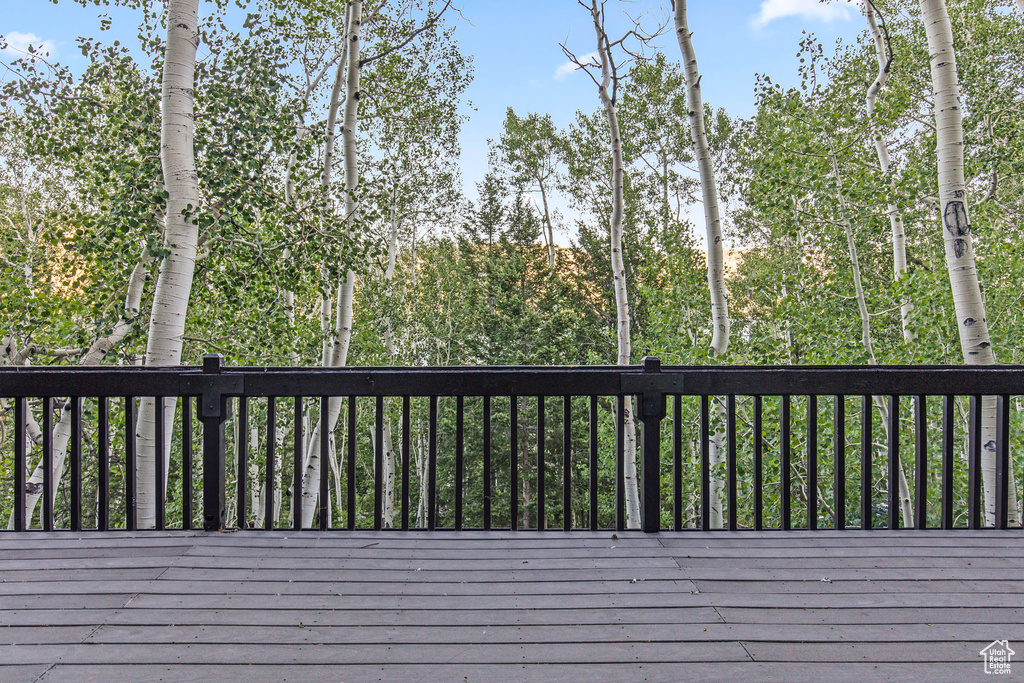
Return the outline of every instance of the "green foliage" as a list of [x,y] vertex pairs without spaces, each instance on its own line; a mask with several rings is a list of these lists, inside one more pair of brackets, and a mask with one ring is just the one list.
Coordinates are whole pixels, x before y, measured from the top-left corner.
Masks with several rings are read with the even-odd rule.
[[[322,316],[321,301],[350,267],[359,273],[350,365],[601,365],[615,360],[615,313],[609,255],[610,163],[605,112],[582,109],[564,130],[546,113],[509,110],[490,148],[490,168],[473,202],[462,194],[458,163],[461,102],[472,76],[472,58],[459,52],[456,23],[445,18],[404,42],[441,9],[437,1],[388,3],[366,26],[359,129],[359,222],[345,219],[340,149],[325,187],[326,104],[336,71],[347,2],[317,0],[267,0],[250,4],[241,28],[221,2],[203,21],[196,77],[196,158],[202,201],[188,212],[200,229],[201,253],[189,308],[184,363],[216,350],[238,365],[319,364],[335,312]],[[798,46],[799,84],[783,88],[773,74],[757,77],[755,115],[741,120],[708,106],[704,113],[725,217],[732,340],[728,364],[866,364],[844,225],[851,220],[877,359],[882,364],[949,364],[962,362],[935,201],[936,167],[926,43],[915,1],[875,0],[885,20],[891,74],[869,121],[864,98],[878,68],[870,36],[828,50],[808,33]],[[71,363],[127,313],[133,331],[103,362],[132,363],[143,354],[153,284],[147,284],[139,313],[124,311],[126,283],[144,253],[151,280],[168,252],[161,229],[165,203],[160,158],[161,7],[140,6],[142,53],[89,36],[78,45],[87,64],[80,74],[31,56],[12,63],[0,106],[0,317],[4,362],[35,346],[34,363]],[[625,159],[624,253],[635,356],[658,355],[665,364],[707,364],[710,314],[699,207],[682,71],[670,58],[659,53],[633,64],[618,90]],[[1000,362],[1023,363],[1020,272],[1024,269],[1024,116],[1024,19],[1011,3],[993,0],[949,1],[960,67],[969,207],[994,346]],[[536,524],[537,401],[522,400],[515,455],[506,399],[494,399],[495,524],[507,525],[510,496],[525,497],[527,524]],[[466,401],[467,520],[482,520],[481,400]],[[586,399],[572,399],[572,514],[578,522],[588,515]],[[679,420],[683,489],[697,492],[698,406],[686,399],[665,423],[665,443]],[[611,402],[600,400],[598,433],[601,525],[613,520],[614,422]],[[357,514],[362,521],[372,513],[371,404],[359,404]],[[795,402],[792,450],[799,523],[806,523],[806,403]],[[778,524],[779,432],[770,426],[764,435],[766,525]],[[564,437],[559,404],[550,398],[542,470],[556,481]],[[892,203],[904,219],[910,273],[895,281],[887,206]],[[441,402],[439,480],[453,477],[454,406]],[[751,525],[752,438],[740,447],[741,525]],[[849,482],[860,476],[859,413],[850,403],[845,438]],[[818,520],[829,524],[834,455],[822,448]],[[886,485],[881,446],[875,444],[871,477],[876,515]],[[891,147],[892,167],[886,175],[877,170],[872,125]],[[427,404],[413,401],[414,451],[422,455]],[[831,440],[830,399],[819,402],[820,444]],[[572,232],[549,267],[546,234]],[[899,305],[911,300],[913,342],[904,341]],[[294,446],[287,414],[279,412],[282,454]],[[859,521],[859,489],[847,489],[847,521]],[[749,436],[753,405],[739,403],[740,432]],[[765,399],[764,424],[778,425],[779,401]],[[508,490],[513,459],[524,474],[525,490]],[[451,522],[451,483],[441,494],[442,524]],[[548,524],[559,522],[560,495],[548,496]],[[251,423],[265,425],[266,403],[253,402]],[[956,458],[958,513],[963,506],[962,459]],[[686,524],[697,523],[692,494],[681,513]],[[10,477],[9,439],[5,441],[1,477]],[[385,415],[397,426],[401,406],[389,401]],[[94,407],[86,408],[86,433],[95,433]],[[928,424],[937,425],[939,407],[931,405]],[[0,419],[9,434],[10,413],[5,406]],[[570,207],[573,226],[555,207]]]

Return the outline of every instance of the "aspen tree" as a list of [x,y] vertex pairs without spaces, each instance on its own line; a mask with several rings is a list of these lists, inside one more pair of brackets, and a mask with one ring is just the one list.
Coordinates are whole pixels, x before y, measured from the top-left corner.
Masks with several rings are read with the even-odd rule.
[[[891,161],[888,146],[878,126],[875,110],[879,95],[888,80],[891,68],[892,58],[887,52],[887,44],[877,20],[874,6],[872,0],[864,0],[863,7],[874,45],[878,67],[877,75],[867,90],[866,99],[866,111],[878,161],[879,169],[885,178],[891,192],[895,189],[892,185],[890,174]],[[903,218],[897,206],[890,199],[885,212],[889,219],[892,238],[894,277],[898,283],[908,272],[906,248],[906,239]],[[910,343],[916,338],[909,321],[914,306],[909,297],[904,297],[900,306],[901,326],[905,343]]]
[[[402,36],[394,43],[369,57],[362,54],[362,32],[366,24],[377,19],[387,4],[382,2],[364,16],[365,3],[361,0],[349,0],[345,34],[344,57],[339,65],[331,96],[331,109],[325,141],[324,196],[326,202],[332,163],[328,158],[328,151],[333,155],[334,136],[332,123],[338,111],[341,91],[345,90],[341,126],[345,193],[342,216],[347,225],[350,239],[355,236],[363,214],[356,196],[360,188],[360,158],[358,144],[359,111],[362,96],[361,85],[362,70],[368,64],[403,49],[421,34],[435,26],[452,3],[448,0],[437,13],[432,12],[420,26]],[[335,322],[333,332],[325,337],[323,364],[327,367],[342,367],[346,365],[353,332],[353,309],[356,275],[354,268],[348,268],[336,291]],[[303,527],[311,526],[316,511],[319,491],[321,433],[319,420],[314,427],[305,452],[303,483]],[[329,399],[328,428],[333,433],[340,411],[340,399]]]
[[[707,277],[710,294],[712,314],[711,318],[713,331],[708,355],[719,359],[727,353],[730,340],[730,326],[727,296],[724,277],[724,261],[718,193],[706,131],[698,65],[687,20],[686,0],[673,0],[676,37],[682,54],[686,85],[689,124],[699,172],[705,218],[706,239]],[[715,475],[712,480],[711,525],[714,529],[723,525],[723,511],[724,481]],[[724,436],[718,428],[711,434],[709,460],[712,467],[725,463],[722,444]],[[724,407],[716,400],[717,425],[724,424]]]
[[[358,181],[358,151],[356,140],[360,91],[361,61],[361,40],[363,1],[351,0],[348,7],[343,65],[345,77],[345,93],[342,126],[345,178],[344,218],[350,227],[349,232],[353,233],[353,223],[358,220],[358,208],[355,197]],[[339,284],[337,292],[336,326],[329,347],[325,341],[323,364],[327,367],[345,367],[351,340],[355,278],[355,270],[348,268],[343,282]],[[314,518],[319,491],[321,441],[324,437],[320,429],[320,420],[313,429],[306,451],[302,483],[303,511],[301,523],[303,527],[311,526]],[[327,150],[333,151],[333,129],[329,124],[325,147],[324,188],[326,193],[332,167]],[[328,402],[328,429],[333,433],[341,408],[341,399],[331,398]],[[338,76],[333,87],[331,106],[333,115],[337,110],[340,95],[342,68],[339,64]],[[328,300],[325,292],[323,300],[325,307]]]
[[[952,28],[945,0],[919,0],[928,45],[934,105],[939,202],[947,270],[950,280],[963,359],[967,365],[990,365],[996,363],[988,327],[988,322],[976,266],[968,207],[964,168],[963,122]],[[982,470],[985,494],[985,516],[988,523],[993,523],[995,516],[995,435],[995,397],[985,397],[982,401]],[[1017,524],[1016,492],[1011,473],[1008,510],[1010,524]]]
[[[624,176],[623,147],[616,104],[616,98],[619,81],[613,48],[622,44],[630,34],[612,43],[605,29],[605,12],[606,0],[592,0],[588,3],[577,0],[580,5],[589,11],[593,23],[597,45],[597,61],[582,62],[563,45],[562,50],[579,68],[585,70],[597,84],[600,101],[605,112],[608,127],[611,157],[611,176],[612,204],[609,225],[611,261],[616,312],[617,365],[629,365],[631,361],[630,312],[622,247],[624,208]],[[639,495],[636,460],[637,441],[635,424],[630,402],[626,400],[623,420],[625,427],[624,443],[626,506],[627,527],[640,528]],[[590,74],[587,67],[599,69],[600,79]]]
[[730,324],[724,274],[724,264],[721,223],[717,188],[705,126],[704,111],[700,83],[701,79],[687,21],[686,0],[674,0],[675,31],[682,55],[686,84],[690,126],[700,178],[706,228],[708,283],[711,294],[713,334],[709,352],[711,356],[717,358],[727,354],[730,338]]
[[[163,246],[167,253],[161,260],[154,293],[145,358],[146,366],[171,366],[180,364],[186,316],[195,267],[198,242],[198,227],[191,215],[200,204],[194,149],[194,79],[198,34],[198,0],[168,0],[167,34],[161,91],[161,161],[166,198],[166,208]],[[151,398],[141,400],[137,429],[138,445],[137,499],[139,528],[155,526],[156,497],[166,492],[155,490],[156,401]],[[170,447],[175,405],[168,400],[165,404],[165,449]],[[165,452],[164,465],[166,471],[170,460]]]

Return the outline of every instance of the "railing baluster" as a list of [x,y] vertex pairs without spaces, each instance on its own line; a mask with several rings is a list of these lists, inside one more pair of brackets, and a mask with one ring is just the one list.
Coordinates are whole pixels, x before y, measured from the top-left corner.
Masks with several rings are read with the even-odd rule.
[[995,528],[1004,530],[1008,528],[1009,488],[1011,477],[1009,446],[1010,430],[1009,395],[998,395],[997,400],[996,420],[995,459]]
[[519,490],[518,467],[518,396],[512,395],[510,399],[510,530],[517,530],[519,526],[519,513],[518,502]]
[[492,475],[491,452],[491,396],[482,396],[483,406],[483,527],[486,531],[491,529],[491,504],[492,488],[491,483]]
[[193,522],[193,467],[192,430],[192,398],[188,396],[181,396],[182,406],[182,530],[192,530]]
[[927,485],[928,479],[927,450],[927,404],[925,395],[916,395],[914,406],[915,442],[915,510],[914,529],[927,529]]
[[429,421],[428,450],[428,530],[433,531],[436,527],[436,478],[437,442],[438,396],[430,396]]
[[866,394],[862,398],[861,441],[861,522],[862,529],[871,529],[873,525],[872,493],[873,483],[873,463],[872,422],[873,418],[872,407],[872,397]]
[[155,528],[163,531],[165,524],[165,494],[166,488],[165,483],[166,445],[165,430],[166,426],[165,417],[165,397],[154,397],[155,432],[154,465],[155,482],[154,486]]
[[460,395],[456,397],[456,443],[455,466],[455,518],[454,525],[456,530],[463,530],[463,524],[464,453],[464,396]]
[[276,501],[276,397],[270,395],[267,406],[267,438],[265,476],[264,513],[265,518],[264,525],[265,530],[273,530],[275,525],[274,512]]
[[982,396],[975,395],[970,397],[968,439],[968,524],[970,529],[978,529],[982,528],[981,508],[982,504],[981,499],[982,478],[981,467],[982,433]]
[[31,520],[26,518],[27,449],[26,433],[27,425],[27,400],[23,397],[15,397],[14,402],[15,423],[14,436],[14,454],[15,458],[14,469],[14,531],[25,531]]
[[699,426],[701,446],[700,478],[701,504],[701,530],[708,530],[710,526],[711,491],[710,486],[710,436],[709,413],[709,396],[702,395],[700,401],[700,422]]
[[109,530],[109,472],[110,450],[109,419],[109,402],[107,397],[98,397],[97,402],[98,458],[98,470],[97,493],[98,500],[97,519],[97,529],[103,531]]
[[563,396],[563,531],[569,531],[572,527],[571,474],[572,439],[571,410],[571,396]]
[[409,459],[410,426],[411,422],[409,415],[410,403],[410,396],[401,396],[401,527],[403,531],[409,529],[409,513],[413,503],[409,496]]
[[791,471],[791,397],[783,394],[781,408],[780,439],[780,498],[781,518],[780,523],[783,530],[791,530],[791,506],[792,502]]
[[619,395],[617,399],[616,430],[616,443],[615,518],[616,530],[624,530],[626,526],[625,507],[625,397]]
[[42,400],[43,418],[42,433],[43,443],[43,499],[42,503],[43,529],[48,532],[53,530],[53,494],[54,490],[53,471],[53,448],[52,435],[53,401],[52,397],[47,397]]
[[753,433],[754,479],[754,529],[758,531],[763,530],[763,400],[761,395],[754,395]]
[[374,480],[374,530],[378,531],[382,529],[383,523],[383,478],[384,474],[383,459],[383,396],[378,395],[375,401]]
[[537,530],[542,531],[546,528],[545,504],[545,396],[537,396],[537,504]]
[[682,477],[682,414],[681,395],[675,394],[673,400],[673,529],[677,531],[682,530],[683,520]]
[[590,396],[589,433],[590,440],[589,447],[589,504],[590,530],[597,530],[599,522],[598,488],[599,478],[598,455],[598,402],[596,396]]
[[839,531],[846,528],[846,465],[845,452],[846,448],[845,427],[845,395],[835,395],[833,433],[834,451],[834,500],[833,504],[835,517],[834,522],[834,528]]
[[236,499],[237,503],[236,516],[236,524],[238,529],[244,529],[248,528],[247,518],[248,514],[246,500],[248,485],[248,397],[242,396],[237,399],[238,403],[238,427],[237,434],[238,442],[236,446],[238,454],[236,476]]
[[124,397],[125,405],[125,485],[126,519],[125,526],[127,531],[135,531],[137,527],[137,489],[136,485],[137,447],[136,433],[137,413],[137,407],[135,397],[129,395]]
[[71,506],[70,531],[82,531],[82,443],[81,436],[82,426],[81,421],[82,399],[75,397],[71,397],[71,431],[69,453],[71,468],[70,502]]
[[295,396],[294,402],[293,447],[293,475],[292,494],[293,530],[302,530],[303,476],[304,444],[303,423],[303,396]]
[[947,530],[952,529],[954,522],[953,497],[954,469],[954,438],[955,434],[954,423],[955,410],[954,397],[950,395],[944,395],[942,402],[942,443],[941,502],[941,528]]
[[348,396],[348,405],[347,446],[346,473],[346,494],[347,498],[346,503],[347,514],[346,518],[347,526],[350,531],[356,529],[356,471],[357,437],[357,396]]
[[899,437],[900,429],[899,425],[900,399],[898,395],[889,395],[888,408],[889,417],[887,450],[888,458],[888,490],[887,501],[888,529],[897,529],[901,528],[900,514],[901,502],[899,494],[899,466],[900,462],[899,445]]
[[737,488],[737,455],[736,432],[736,396],[730,393],[727,397],[727,469],[728,503],[729,510],[728,519],[728,530],[737,530],[738,517],[737,510],[738,503]]
[[403,507],[401,524],[403,530],[408,530],[411,504],[409,485],[410,475],[410,401],[410,396],[403,396],[402,413],[402,503]]
[[807,457],[806,467],[807,471],[807,529],[812,530],[817,530],[818,514],[818,478],[817,435],[817,395],[808,395],[807,400],[807,439],[806,443]]
[[330,460],[330,442],[331,438],[330,417],[331,398],[327,396],[320,396],[320,453],[318,507],[318,521],[320,530],[326,530],[330,528],[331,508],[329,482]]

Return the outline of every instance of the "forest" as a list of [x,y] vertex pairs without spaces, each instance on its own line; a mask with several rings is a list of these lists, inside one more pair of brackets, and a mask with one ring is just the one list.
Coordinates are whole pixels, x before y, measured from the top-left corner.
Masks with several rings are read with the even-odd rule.
[[[0,360],[3,365],[199,365],[205,353],[222,353],[228,366],[363,366],[629,365],[654,355],[665,365],[978,365],[1024,363],[1021,273],[1024,269],[1024,2],[1003,0],[864,0],[863,31],[853,44],[823,45],[808,31],[799,45],[799,85],[783,88],[769,73],[757,76],[755,115],[742,118],[703,100],[685,0],[664,0],[663,12],[613,36],[608,18],[624,4],[610,0],[578,0],[576,10],[592,24],[594,53],[564,55],[593,80],[593,96],[563,129],[545,111],[509,111],[490,141],[487,175],[467,194],[459,165],[460,106],[473,76],[473,56],[460,50],[461,9],[450,0],[168,0],[166,4],[124,0],[139,11],[141,53],[100,35],[79,39],[87,67],[76,71],[30,50],[5,64],[0,111]],[[249,447],[252,520],[290,521],[289,457],[300,437],[305,483],[319,479],[320,404],[311,400],[300,435],[284,406],[267,434],[267,401],[252,401],[249,435],[229,424],[229,453]],[[167,437],[167,491],[154,491],[155,398],[138,403],[140,527],[151,523],[156,495],[181,522],[180,444]],[[70,400],[29,405],[29,517],[41,515],[43,425],[51,425],[56,479],[61,482],[72,428]],[[359,444],[345,448],[344,400],[329,401],[332,514],[341,516],[347,454],[373,452],[372,401],[359,409]],[[494,478],[496,525],[511,525],[508,496],[520,496],[521,527],[537,526],[533,474],[509,493],[508,461]],[[386,525],[394,524],[401,400],[388,401],[384,428]],[[412,401],[413,526],[424,525],[424,402]],[[724,398],[712,402],[712,461],[717,504],[710,523],[721,526]],[[626,405],[627,517],[636,526],[636,433]],[[0,405],[0,479],[13,481],[12,402]],[[691,463],[698,457],[697,403],[685,400],[663,427],[678,419]],[[877,471],[870,474],[880,504],[884,501],[886,401],[876,396]],[[551,421],[550,443],[586,443],[585,398],[572,408],[580,423]],[[794,403],[793,449],[799,451],[811,409],[827,431],[831,403]],[[82,410],[85,458],[97,458],[99,401],[86,398]],[[601,464],[601,525],[612,524],[614,447]],[[509,461],[508,397],[495,399],[495,451]],[[360,459],[359,519],[372,510],[373,459]],[[778,457],[765,474],[767,524],[778,523]],[[601,399],[600,443],[614,446],[617,406]],[[1024,403],[1012,399],[1013,471],[1019,472]],[[441,403],[441,454],[453,450],[454,406]],[[276,492],[264,486],[267,441],[278,443]],[[993,443],[995,399],[982,400],[984,443]],[[581,463],[572,511],[586,518],[586,487]],[[181,428],[181,406],[163,404],[167,434]],[[525,473],[538,454],[524,430],[519,457]],[[317,491],[308,484],[302,525],[313,524]],[[900,480],[903,520],[909,525],[912,481]],[[479,424],[468,419],[466,452],[479,451]],[[765,397],[764,424],[777,424],[781,402]],[[111,487],[124,493],[124,460],[112,464]],[[959,444],[967,428],[967,401],[956,403]],[[1011,488],[1013,524],[1021,518],[1019,475]],[[517,406],[525,425],[536,420],[537,400]],[[67,492],[57,486],[55,514],[67,516]],[[481,513],[480,494],[466,502],[471,526]],[[470,464],[466,488],[477,491],[481,470]],[[13,497],[4,483],[0,513],[10,516]],[[849,448],[857,450],[860,425],[849,420]],[[447,491],[439,500],[440,525],[451,515]],[[125,405],[113,402],[111,424],[123,424]],[[738,408],[744,430],[753,404],[744,397]],[[742,470],[743,501],[749,500],[753,474]],[[986,501],[994,466],[985,447]],[[792,473],[798,489],[808,480],[798,461]],[[685,473],[688,489],[697,490],[695,466]],[[822,502],[816,515],[826,521],[836,514]],[[478,415],[483,403],[471,399],[466,414]],[[822,476],[820,501],[829,500],[828,479]],[[858,523],[852,483],[850,523]],[[778,428],[766,437],[777,454]],[[740,523],[752,524],[745,501]]]

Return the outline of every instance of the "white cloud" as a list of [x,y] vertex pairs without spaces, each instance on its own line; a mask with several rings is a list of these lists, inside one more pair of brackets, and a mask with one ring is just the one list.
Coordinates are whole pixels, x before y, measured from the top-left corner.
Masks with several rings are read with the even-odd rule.
[[32,33],[23,33],[16,31],[12,31],[0,36],[0,38],[6,45],[0,52],[11,58],[21,58],[29,55],[28,47],[32,46],[35,54],[44,57],[52,57],[56,55],[56,47],[53,40],[44,40]]
[[[554,75],[554,80],[560,81],[570,74],[577,70],[577,65],[571,61],[567,61],[559,66]],[[592,52],[579,57],[579,61],[584,64],[596,60],[598,56],[596,52]]]
[[850,10],[859,6],[851,0],[832,0],[828,2],[821,2],[817,0],[763,0],[760,11],[751,21],[751,25],[757,28],[763,27],[773,20],[791,16],[798,16],[804,19],[830,22],[834,20],[851,20]]

